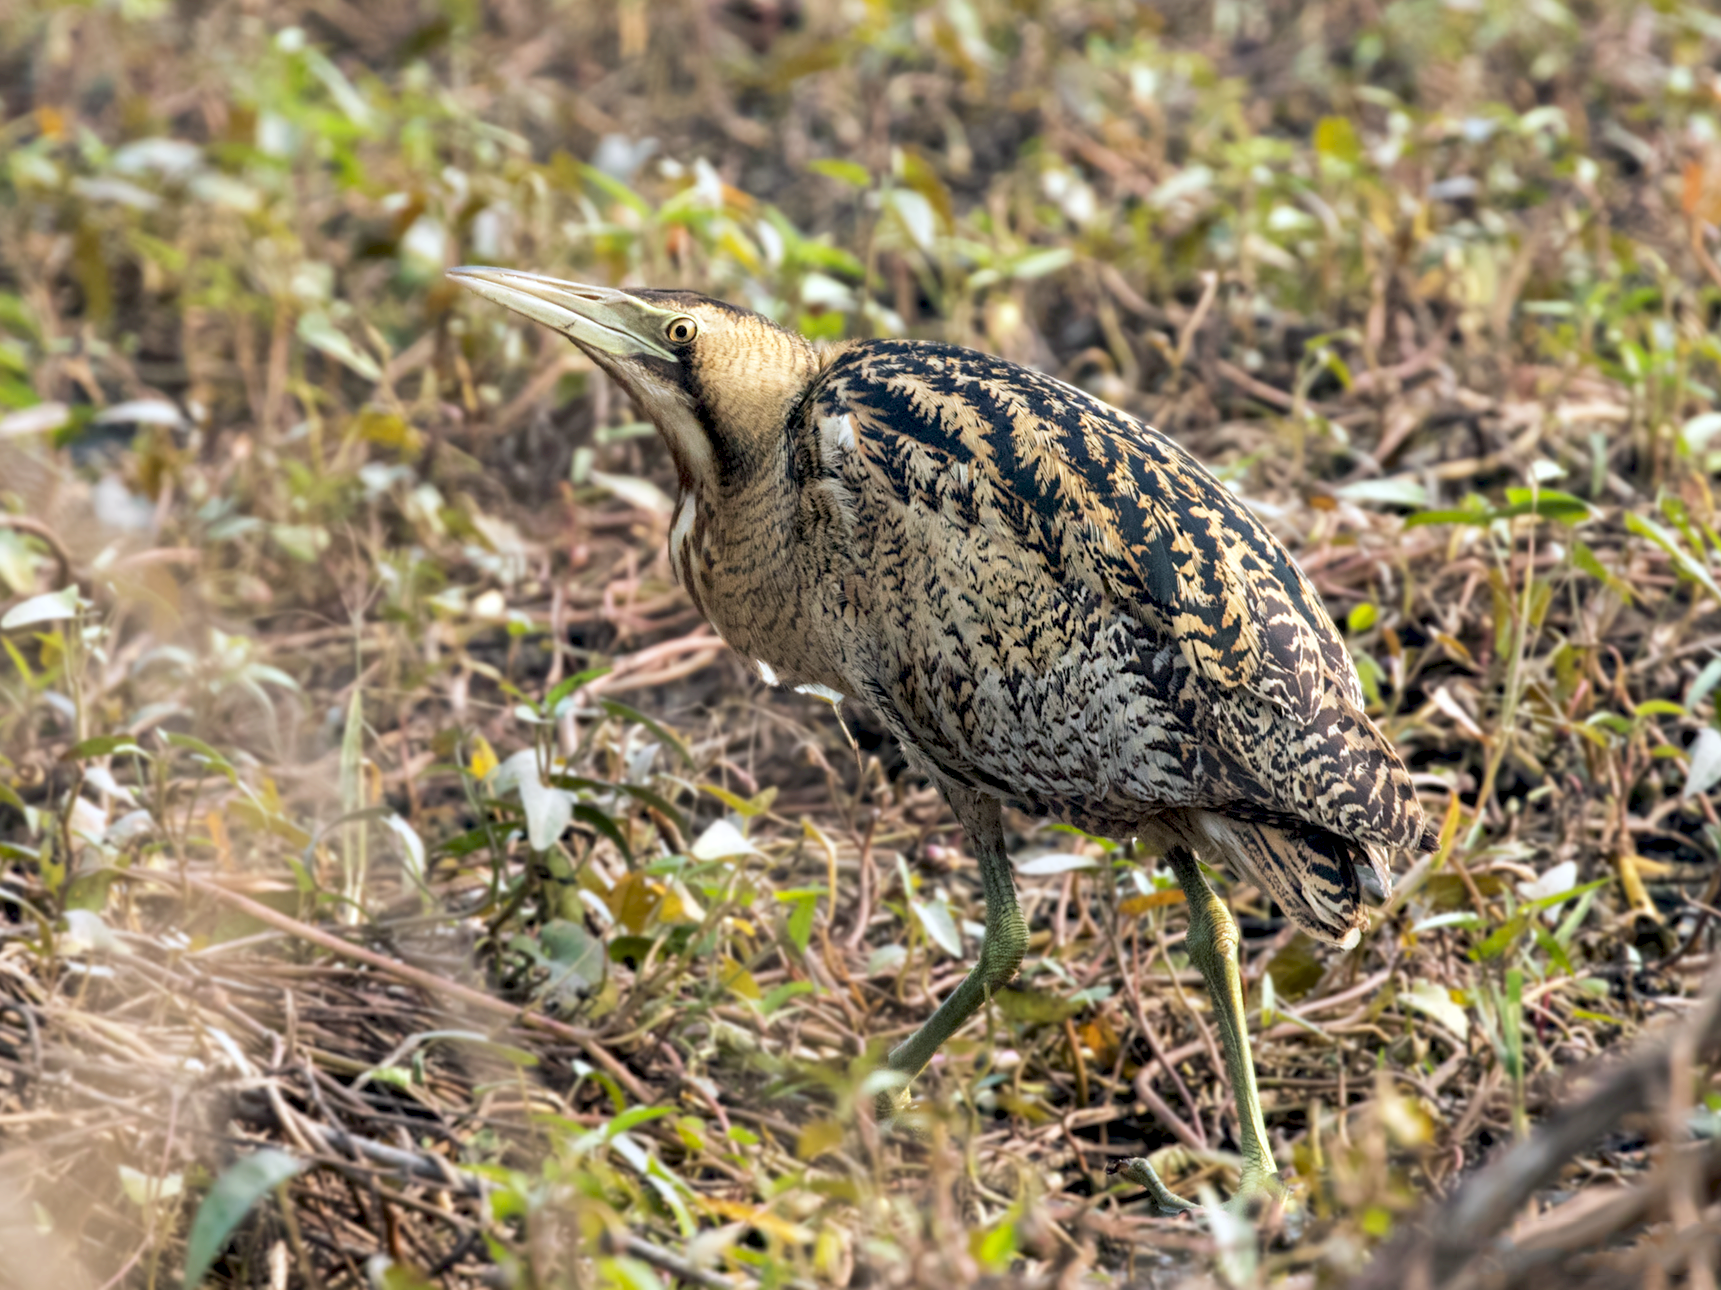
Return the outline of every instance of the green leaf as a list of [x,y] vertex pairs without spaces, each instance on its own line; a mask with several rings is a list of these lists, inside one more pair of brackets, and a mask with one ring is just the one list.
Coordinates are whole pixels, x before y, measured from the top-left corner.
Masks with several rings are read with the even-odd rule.
[[1663,715],[1684,716],[1687,710],[1679,704],[1670,700],[1658,698],[1644,701],[1635,706],[1634,711],[1637,716],[1644,717]]
[[613,962],[626,964],[630,958],[636,966],[645,962],[656,942],[653,938],[639,935],[624,935],[610,940],[608,944],[608,957]]
[[1013,1217],[1008,1217],[988,1231],[973,1234],[970,1239],[970,1251],[984,1268],[996,1274],[1007,1272],[1017,1249],[1017,1226]]
[[610,715],[643,726],[671,748],[689,770],[696,766],[691,752],[680,736],[661,724],[630,706],[611,699],[601,699],[601,706]]
[[1628,604],[1634,603],[1635,598],[1630,586],[1603,565],[1592,549],[1580,542],[1574,542],[1572,549],[1572,559],[1575,566],[1585,573],[1596,578]]
[[765,993],[760,1003],[760,1010],[765,1016],[770,1016],[792,998],[815,991],[815,986],[811,981],[798,980],[781,983]]
[[1536,942],[1543,949],[1558,968],[1569,975],[1574,970],[1565,950],[1547,930],[1538,923],[1534,928]]
[[1524,975],[1521,969],[1509,969],[1505,975],[1506,988],[1504,1005],[1500,1011],[1500,1023],[1508,1073],[1515,1079],[1521,1078],[1523,1071],[1522,1009],[1522,994]]
[[688,831],[686,823],[678,809],[659,794],[642,786],[622,783],[615,783],[576,776],[557,775],[550,780],[554,786],[573,791],[581,790],[599,793],[619,792],[661,813],[685,836]]
[[1716,599],[1721,600],[1721,591],[1712,574],[1702,562],[1694,558],[1681,547],[1674,536],[1653,521],[1637,513],[1626,513],[1625,524],[1630,532],[1646,538],[1662,548],[1670,557],[1679,571],[1704,587]]
[[169,732],[164,737],[169,746],[183,749],[190,752],[207,766],[221,774],[233,784],[238,784],[238,773],[229,760],[210,745],[192,735]]
[[1572,494],[1557,490],[1520,488],[1507,488],[1506,493],[1508,505],[1496,513],[1500,519],[1528,513],[1565,523],[1579,523],[1594,518],[1597,511],[1586,502]]
[[1596,898],[1596,892],[1592,890],[1584,893],[1562,920],[1554,934],[1554,940],[1563,948],[1569,946],[1578,929],[1582,925],[1594,903]]
[[440,1283],[432,1279],[423,1271],[411,1265],[402,1263],[390,1263],[379,1272],[373,1271],[374,1284],[381,1290],[439,1290]]
[[856,162],[831,158],[822,158],[808,162],[808,170],[864,190],[872,185],[872,176],[864,166]]
[[81,742],[62,754],[61,760],[66,761],[85,760],[108,755],[118,752],[142,752],[131,736],[98,736]]
[[607,666],[585,670],[566,678],[555,686],[544,699],[541,708],[547,714],[555,715],[557,708],[561,701],[592,681],[609,673],[611,669]]
[[586,824],[597,831],[616,845],[631,866],[633,859],[633,854],[625,836],[613,820],[606,814],[595,806],[583,803],[572,806],[572,817]]
[[807,952],[812,930],[817,900],[817,896],[807,895],[795,900],[792,910],[786,924],[786,932],[798,951],[803,954]]
[[0,644],[20,674],[31,687],[35,688],[36,676],[24,656],[10,638],[0,637]]
[[[1474,961],[1483,961],[1500,957],[1512,947],[1524,932],[1527,924],[1526,912],[1520,911],[1495,930],[1469,953]],[[1570,893],[1561,893],[1561,899],[1567,898]]]
[[363,747],[364,725],[362,687],[355,684],[348,705],[339,756],[338,771],[338,787],[344,817],[352,817],[365,808],[365,791],[363,771]]
[[1569,524],[1576,524],[1594,518],[1596,510],[1575,495],[1554,490],[1533,490],[1525,488],[1506,489],[1507,504],[1493,508],[1478,503],[1459,510],[1426,511],[1407,517],[1404,522],[1406,527],[1443,523],[1456,523],[1486,526],[1495,522],[1531,514]]
[[1486,509],[1468,509],[1460,510],[1448,509],[1419,512],[1406,517],[1403,522],[1406,528],[1448,523],[1482,525],[1491,524],[1495,513]]
[[277,1149],[267,1148],[243,1158],[223,1172],[199,1207],[187,1240],[186,1261],[182,1285],[187,1290],[199,1286],[233,1231],[263,1196],[302,1171],[306,1164]]
[[1615,879],[1612,875],[1541,897],[1522,906],[1520,912],[1526,914],[1556,907],[1571,899],[1577,898],[1598,890],[1611,884]]
[[464,858],[492,844],[496,840],[488,827],[480,827],[455,836],[437,845],[435,849],[436,855],[456,858]]
[[649,221],[653,216],[653,212],[649,203],[621,181],[592,166],[581,163],[578,170],[586,182]]
[[605,1136],[610,1138],[643,1124],[675,1113],[675,1107],[632,1107],[612,1118],[604,1129]]
[[838,274],[857,281],[865,277],[865,265],[849,251],[820,241],[802,241],[798,248],[799,257],[810,266]]

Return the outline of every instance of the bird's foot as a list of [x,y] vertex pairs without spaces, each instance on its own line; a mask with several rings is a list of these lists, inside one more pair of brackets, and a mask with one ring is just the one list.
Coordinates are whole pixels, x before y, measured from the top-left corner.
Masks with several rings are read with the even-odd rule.
[[[1244,1163],[1236,1192],[1218,1208],[1231,1215],[1241,1217],[1256,1217],[1283,1209],[1291,1199],[1290,1189],[1278,1171]],[[1203,1212],[1205,1207],[1178,1196],[1164,1184],[1151,1162],[1146,1157],[1135,1157],[1112,1163],[1107,1172],[1115,1173],[1145,1188],[1160,1217],[1172,1217],[1185,1212]]]
[[913,1108],[914,1102],[906,1087],[900,1086],[883,1091],[877,1094],[874,1100],[874,1117],[881,1128],[889,1129],[894,1126],[898,1119]]
[[1159,1217],[1173,1217],[1181,1213],[1201,1210],[1201,1206],[1177,1196],[1166,1186],[1149,1160],[1143,1156],[1110,1162],[1107,1174],[1117,1174],[1146,1189]]
[[913,1138],[926,1137],[922,1108],[910,1091],[909,1080],[900,1074],[881,1071],[874,1076],[879,1082],[873,1086],[876,1090],[873,1098],[874,1118],[881,1131]]

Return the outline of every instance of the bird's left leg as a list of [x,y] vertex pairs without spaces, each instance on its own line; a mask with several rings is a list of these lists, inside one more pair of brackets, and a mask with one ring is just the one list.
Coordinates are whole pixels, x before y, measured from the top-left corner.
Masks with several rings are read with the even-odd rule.
[[[1242,1166],[1238,1189],[1227,1208],[1244,1208],[1257,1199],[1279,1199],[1286,1191],[1267,1141],[1246,1025],[1241,973],[1238,958],[1239,934],[1234,918],[1203,876],[1193,853],[1184,846],[1173,846],[1165,856],[1185,894],[1189,909],[1188,953],[1191,964],[1200,971],[1212,997],[1215,1026],[1237,1105]],[[1147,1187],[1164,1212],[1190,1207],[1167,1191],[1145,1159],[1127,1160],[1120,1172]]]
[[877,1113],[884,1120],[908,1106],[907,1082],[924,1069],[939,1047],[988,1001],[994,991],[1014,977],[1025,953],[1028,937],[1027,926],[1016,898],[1013,874],[1005,849],[1000,804],[996,798],[974,791],[951,789],[945,793],[964,831],[965,843],[978,862],[986,906],[986,927],[977,964],[923,1025],[887,1055],[887,1068],[906,1076],[903,1086],[879,1095]]

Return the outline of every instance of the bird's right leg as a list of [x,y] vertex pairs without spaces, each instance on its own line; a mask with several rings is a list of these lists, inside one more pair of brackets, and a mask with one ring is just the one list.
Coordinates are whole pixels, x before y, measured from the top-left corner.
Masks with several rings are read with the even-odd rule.
[[986,907],[986,928],[977,964],[923,1025],[887,1055],[887,1068],[907,1077],[902,1086],[879,1095],[877,1113],[884,1120],[908,1106],[907,1082],[923,1070],[939,1047],[988,1001],[994,991],[1014,976],[1024,956],[1028,939],[1027,926],[1016,898],[1013,874],[1005,849],[999,800],[974,791],[951,789],[945,793],[964,831],[965,844],[978,861]]
[[[1202,874],[1193,852],[1180,844],[1167,850],[1166,859],[1184,892],[1188,904],[1190,921],[1186,944],[1190,962],[1200,971],[1212,999],[1215,1026],[1237,1107],[1242,1168],[1237,1192],[1228,1206],[1245,1206],[1257,1198],[1279,1199],[1286,1192],[1267,1141],[1247,1031],[1241,972],[1238,959],[1239,933],[1234,919]],[[1145,1158],[1126,1160],[1119,1172],[1147,1187],[1163,1213],[1193,1207],[1169,1193]]]

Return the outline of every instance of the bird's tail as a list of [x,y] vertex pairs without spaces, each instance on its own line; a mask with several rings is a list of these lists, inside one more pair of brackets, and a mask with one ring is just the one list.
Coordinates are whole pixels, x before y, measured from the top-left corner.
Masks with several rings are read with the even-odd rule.
[[1235,818],[1208,811],[1191,811],[1186,816],[1190,844],[1230,863],[1237,873],[1268,893],[1292,923],[1313,938],[1349,949],[1356,944],[1368,920],[1360,901],[1364,891],[1380,900],[1391,892],[1391,876],[1382,846],[1355,842],[1310,824],[1283,825]]

